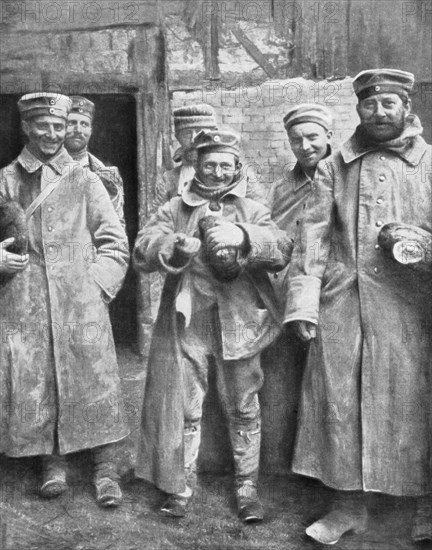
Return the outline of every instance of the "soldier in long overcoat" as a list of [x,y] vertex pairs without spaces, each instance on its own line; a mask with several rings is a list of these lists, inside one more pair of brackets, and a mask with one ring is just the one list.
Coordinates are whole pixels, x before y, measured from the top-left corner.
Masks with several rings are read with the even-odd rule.
[[[263,512],[257,493],[261,428],[261,419],[258,392],[264,382],[260,362],[261,351],[272,342],[279,332],[279,310],[267,273],[280,270],[287,264],[289,247],[284,235],[271,220],[268,208],[246,197],[246,181],[236,179],[238,161],[238,138],[230,132],[214,131],[201,133],[194,139],[198,152],[197,174],[188,184],[180,197],[175,197],[161,207],[139,233],[134,250],[135,266],[148,272],[158,269],[167,273],[159,312],[152,339],[142,417],[141,434],[136,472],[170,495],[161,510],[165,515],[184,516],[194,490],[196,461],[199,448],[203,400],[207,390],[209,364],[213,361],[216,367],[218,393],[227,416],[235,469],[236,491],[239,517],[246,522],[262,520]],[[215,226],[205,229],[200,224],[213,221]],[[227,263],[218,257],[218,252],[227,254]]]
[[[404,222],[432,232],[432,148],[423,140],[420,120],[410,112],[409,92],[415,79],[412,74],[391,69],[362,71],[354,80],[354,88],[359,101],[357,110],[361,121],[354,134],[336,153],[319,164],[303,222],[299,246],[289,271],[286,322],[294,321],[305,340],[312,338],[308,362],[303,381],[302,399],[293,467],[296,473],[314,477],[345,495],[329,514],[309,527],[306,532],[319,542],[333,544],[348,530],[364,530],[367,517],[365,505],[350,491],[381,492],[399,496],[423,496],[431,492],[431,415],[431,368],[432,278],[398,263],[383,253],[378,242],[379,231],[388,222]],[[413,537],[420,536],[415,527]]]
[[28,254],[23,256],[6,251],[11,239],[1,242],[0,320],[1,334],[0,359],[0,399],[2,410],[0,429],[0,452],[12,457],[42,456],[43,468],[42,496],[56,496],[66,489],[66,479],[64,455],[85,449],[93,449],[96,466],[94,479],[99,504],[106,506],[119,504],[121,497],[111,444],[128,436],[128,429],[124,422],[120,381],[107,305],[120,289],[128,264],[128,248],[126,236],[102,182],[96,175],[89,176],[69,155],[63,146],[66,119],[72,102],[68,97],[48,92],[24,95],[18,104],[28,142],[17,159],[0,171],[0,202],[16,201],[26,211],[29,231]]
[[[268,202],[272,219],[293,241],[299,238],[308,199],[312,191],[313,179],[318,162],[330,154],[333,122],[332,115],[327,107],[317,104],[302,103],[290,109],[283,118],[283,122],[291,149],[296,159],[295,165],[289,170],[284,170],[284,176],[273,183],[270,189]],[[293,424],[295,425],[295,412],[298,408],[301,380],[307,356],[308,344],[302,341],[295,333],[292,326],[288,324],[271,347],[263,353],[263,364],[273,364],[278,372],[279,381],[282,376],[286,378],[286,385],[289,390],[289,401],[292,412]],[[280,302],[285,304],[287,275],[283,272],[270,275],[270,279]],[[285,442],[291,452],[295,433],[292,429],[292,439]],[[287,458],[290,462],[292,457],[290,452]],[[285,271],[290,269],[289,264]]]

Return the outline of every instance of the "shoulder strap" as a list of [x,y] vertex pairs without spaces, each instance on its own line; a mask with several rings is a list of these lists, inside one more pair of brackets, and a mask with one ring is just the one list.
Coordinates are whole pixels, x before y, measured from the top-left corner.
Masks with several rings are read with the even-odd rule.
[[34,200],[29,206],[26,210],[25,214],[26,216],[26,220],[28,221],[36,210],[51,193],[55,189],[59,183],[58,177],[56,180],[49,183]]

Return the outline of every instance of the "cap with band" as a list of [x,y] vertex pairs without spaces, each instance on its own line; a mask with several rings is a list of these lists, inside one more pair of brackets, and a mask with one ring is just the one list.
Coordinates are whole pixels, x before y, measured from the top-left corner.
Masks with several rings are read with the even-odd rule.
[[92,120],[93,120],[95,113],[95,104],[87,98],[80,96],[71,96],[72,104],[71,114],[74,113],[86,116]]
[[17,104],[22,119],[24,120],[43,115],[51,115],[66,119],[72,107],[72,100],[67,96],[61,94],[48,92],[40,92],[26,94],[19,99]]
[[293,126],[297,124],[311,122],[319,124],[327,130],[331,129],[333,124],[333,118],[329,109],[322,105],[311,103],[303,103],[293,108],[284,116],[283,121],[285,128],[287,131]]
[[353,86],[355,93],[360,101],[370,96],[382,93],[395,93],[403,97],[407,97],[414,85],[414,76],[412,73],[395,69],[373,69],[360,72],[353,80]]
[[198,153],[210,151],[225,152],[231,153],[239,159],[239,137],[231,131],[211,130],[207,131],[203,130],[198,133],[194,140],[194,146]]
[[212,106],[205,104],[196,104],[177,108],[173,112],[175,132],[192,127],[213,129],[217,128],[215,112]]

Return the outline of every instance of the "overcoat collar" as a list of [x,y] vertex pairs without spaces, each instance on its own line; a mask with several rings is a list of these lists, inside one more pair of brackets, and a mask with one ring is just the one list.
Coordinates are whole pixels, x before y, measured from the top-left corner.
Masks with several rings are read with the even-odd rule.
[[390,147],[385,143],[380,146],[376,144],[368,144],[362,137],[364,134],[361,125],[358,125],[354,133],[341,147],[341,154],[345,163],[350,163],[368,153],[380,150],[384,151],[389,150],[393,152],[399,156],[409,164],[415,166],[419,164],[427,148],[427,144],[420,134],[422,130],[420,121],[416,115],[412,115],[409,123],[400,137],[397,141],[411,138],[411,144],[405,148],[393,147],[390,145],[394,142],[389,142]]
[[39,159],[25,146],[18,157],[18,161],[25,170],[29,173],[34,173],[42,166],[46,165],[50,166],[53,170],[59,174],[61,174],[63,170],[63,166],[67,163],[74,162],[63,145],[56,154],[45,163]]

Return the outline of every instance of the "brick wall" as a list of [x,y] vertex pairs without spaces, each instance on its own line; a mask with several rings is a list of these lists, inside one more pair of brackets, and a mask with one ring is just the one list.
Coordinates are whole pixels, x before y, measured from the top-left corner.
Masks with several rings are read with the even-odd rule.
[[331,110],[335,118],[333,143],[335,147],[344,142],[352,133],[358,122],[358,118],[355,107],[357,101],[352,89],[352,78],[329,82],[325,81],[317,82],[300,78],[267,82],[259,86],[228,88],[216,85],[189,92],[173,92],[172,108],[197,102],[209,103],[215,108],[220,128],[229,127],[241,135],[242,162],[249,175],[255,173],[264,187],[268,186],[277,178],[281,177],[284,169],[291,168],[295,160],[288,143],[282,120],[285,113],[297,104],[305,102],[324,104]]

